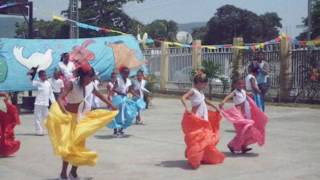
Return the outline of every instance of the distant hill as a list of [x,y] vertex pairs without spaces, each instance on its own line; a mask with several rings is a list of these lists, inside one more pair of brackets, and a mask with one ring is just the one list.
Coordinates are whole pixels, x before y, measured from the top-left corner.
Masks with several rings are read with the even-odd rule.
[[16,29],[15,25],[18,21],[20,23],[24,21],[23,17],[19,16],[18,16],[0,15],[0,38],[12,38],[16,35],[15,30]]
[[198,28],[201,27],[206,26],[207,23],[205,22],[194,22],[190,23],[178,24],[178,30],[181,31],[186,31],[190,33],[192,33],[192,32],[194,28]]

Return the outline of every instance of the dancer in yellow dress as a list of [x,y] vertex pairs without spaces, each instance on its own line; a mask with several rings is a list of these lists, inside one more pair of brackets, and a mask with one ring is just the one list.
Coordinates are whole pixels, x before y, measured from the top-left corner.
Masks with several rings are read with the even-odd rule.
[[[60,179],[67,179],[67,172],[68,164],[73,165],[69,174],[69,179],[79,179],[77,173],[77,168],[84,165],[95,166],[97,158],[97,153],[89,150],[85,146],[85,140],[99,129],[105,127],[117,115],[118,111],[116,111],[111,102],[102,95],[95,89],[92,81],[95,73],[92,67],[88,64],[82,64],[76,71],[78,78],[72,82],[68,82],[64,90],[58,99],[56,103],[52,104],[46,124],[48,132],[55,154],[62,157],[63,162]],[[92,93],[114,109],[112,111],[100,109],[91,111],[90,103],[87,99]],[[67,99],[67,104],[63,103],[65,98]]]

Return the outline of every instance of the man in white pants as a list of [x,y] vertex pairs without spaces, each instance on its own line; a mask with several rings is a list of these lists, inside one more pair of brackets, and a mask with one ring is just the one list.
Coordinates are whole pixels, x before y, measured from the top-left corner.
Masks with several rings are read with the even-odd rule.
[[48,112],[49,100],[53,103],[55,102],[55,99],[51,85],[47,79],[46,72],[42,70],[38,71],[39,80],[34,80],[32,81],[32,85],[38,89],[35,101],[34,114],[35,118],[34,121],[36,133],[36,135],[43,136],[44,134],[42,126],[42,121],[48,116]]

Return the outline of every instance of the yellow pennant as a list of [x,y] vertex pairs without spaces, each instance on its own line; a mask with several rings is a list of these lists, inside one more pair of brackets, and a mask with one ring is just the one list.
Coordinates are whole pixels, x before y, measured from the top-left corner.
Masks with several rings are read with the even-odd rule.
[[59,16],[55,16],[54,14],[53,19],[56,20],[61,21],[65,21],[65,18]]

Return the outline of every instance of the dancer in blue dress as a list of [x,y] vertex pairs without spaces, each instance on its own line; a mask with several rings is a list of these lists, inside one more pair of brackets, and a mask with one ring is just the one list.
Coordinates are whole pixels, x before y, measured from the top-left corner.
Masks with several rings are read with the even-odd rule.
[[113,90],[117,95],[113,96],[112,99],[112,104],[119,109],[119,113],[118,114],[115,118],[108,126],[110,128],[114,129],[114,133],[113,133],[116,137],[123,136],[124,134],[124,129],[128,128],[131,124],[132,126],[132,121],[135,119],[138,114],[139,110],[139,106],[137,102],[132,100],[128,97],[128,93],[132,93],[133,97],[137,97],[138,95],[133,89],[132,83],[130,79],[128,78],[130,73],[130,72],[129,68],[125,67],[121,67],[119,70],[121,76],[117,78],[117,82]]

